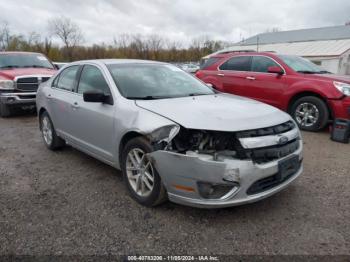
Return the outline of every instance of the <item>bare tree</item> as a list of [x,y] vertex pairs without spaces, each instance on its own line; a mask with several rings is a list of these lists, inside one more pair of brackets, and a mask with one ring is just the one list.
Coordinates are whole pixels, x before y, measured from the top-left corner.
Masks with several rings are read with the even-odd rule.
[[148,44],[151,54],[151,59],[158,60],[160,57],[160,53],[163,47],[164,43],[164,41],[159,35],[153,34],[154,35],[149,35],[147,40]]
[[9,25],[7,22],[8,21],[3,21],[1,26],[0,29],[0,50],[6,50],[10,44],[11,38],[10,30]]
[[50,20],[49,21],[49,29],[52,34],[55,35],[61,39],[67,51],[69,60],[73,60],[73,52],[76,47],[83,41],[83,34],[79,26],[69,18],[61,16],[62,17],[57,17]]

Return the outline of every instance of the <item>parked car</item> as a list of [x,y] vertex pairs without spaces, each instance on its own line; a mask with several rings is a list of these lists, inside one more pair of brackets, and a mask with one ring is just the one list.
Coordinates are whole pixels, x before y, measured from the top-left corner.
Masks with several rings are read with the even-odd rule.
[[44,55],[39,53],[19,52],[0,52],[0,117],[7,117],[11,115],[13,109],[21,107],[35,107],[35,102],[36,92],[39,84],[48,80],[56,71],[52,63]]
[[192,74],[196,73],[199,69],[199,65],[190,63],[186,64],[181,64],[179,67],[183,70],[187,72]]
[[37,108],[43,140],[47,147],[53,150],[61,148],[67,142],[74,147],[122,171],[126,185],[132,197],[142,205],[153,206],[161,203],[168,198],[177,203],[194,206],[212,208],[231,206],[257,201],[267,197],[285,188],[302,173],[302,142],[298,127],[289,115],[275,108],[256,101],[228,94],[216,92],[196,78],[169,64],[157,62],[134,60],[93,60],[72,63],[62,70],[50,80],[40,86],[37,98]]
[[57,70],[61,69],[62,67],[68,64],[69,63],[61,62],[53,62],[53,64]]
[[325,127],[328,122],[336,118],[350,119],[350,77],[331,74],[308,60],[297,56],[277,54],[270,52],[233,52],[235,53],[220,54],[211,56],[202,66],[201,70],[196,73],[197,77],[207,83],[211,84],[218,90],[225,92],[255,99],[274,106],[291,114],[298,124],[301,129],[312,131],[316,131]]

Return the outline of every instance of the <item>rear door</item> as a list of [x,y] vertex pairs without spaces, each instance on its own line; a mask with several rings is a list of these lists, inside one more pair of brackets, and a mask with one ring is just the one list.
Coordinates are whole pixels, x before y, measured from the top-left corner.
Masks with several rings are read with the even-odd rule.
[[219,65],[219,70],[217,74],[222,84],[222,90],[225,92],[237,95],[248,97],[252,97],[251,91],[253,90],[248,89],[247,86],[248,82],[247,78],[249,77],[250,73],[251,64],[252,56],[236,56],[231,58],[225,62],[220,66]]
[[77,87],[77,95],[72,102],[72,106],[73,110],[72,115],[71,135],[73,136],[74,142],[78,146],[99,158],[113,162],[113,158],[115,147],[114,117],[115,109],[115,105],[104,103],[85,102],[83,98],[83,93],[87,91],[101,91],[112,97],[112,94],[110,88],[102,71],[98,66],[86,64],[82,69],[79,81]]
[[269,57],[260,55],[252,56],[251,73],[250,71],[247,78],[248,82],[246,87],[251,90],[251,98],[261,101],[282,109],[283,108],[282,103],[283,100],[281,99],[286,85],[286,79],[285,75],[279,75],[275,73],[268,73],[268,68],[272,66],[276,66],[282,68],[285,73],[285,70],[276,61]]
[[75,92],[75,90],[77,83],[77,78],[80,67],[79,65],[73,65],[63,70],[53,81],[52,88],[47,96],[49,100],[50,110],[52,120],[56,130],[65,137],[69,139],[70,135],[71,120],[72,106],[71,106],[77,95]]

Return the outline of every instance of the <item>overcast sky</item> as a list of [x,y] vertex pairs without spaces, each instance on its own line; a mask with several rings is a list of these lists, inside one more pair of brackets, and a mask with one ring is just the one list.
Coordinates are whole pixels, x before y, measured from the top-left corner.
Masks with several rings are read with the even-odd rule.
[[53,17],[63,15],[69,17],[77,23],[83,31],[85,38],[85,44],[98,43],[104,42],[108,43],[112,42],[113,37],[123,33],[156,34],[184,43],[188,42],[190,38],[206,35],[214,39],[235,42],[271,28],[277,27],[283,30],[340,25],[350,20],[350,0],[216,0],[85,0],[0,0],[1,15],[0,20],[6,20],[10,25],[11,30],[17,33],[25,34],[32,31],[36,31],[43,35],[47,35],[47,20]]

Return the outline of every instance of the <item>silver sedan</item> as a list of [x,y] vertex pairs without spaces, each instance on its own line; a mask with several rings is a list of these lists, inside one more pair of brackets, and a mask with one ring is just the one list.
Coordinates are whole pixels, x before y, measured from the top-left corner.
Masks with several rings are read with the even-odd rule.
[[218,92],[175,66],[161,62],[133,60],[92,60],[72,63],[64,67],[54,76],[40,86],[37,96],[37,107],[41,130],[44,142],[49,149],[56,150],[68,144],[122,171],[126,185],[132,197],[141,204],[148,206],[154,206],[168,199],[174,202],[199,207],[214,208],[232,206],[256,201],[267,197],[285,188],[302,173],[302,145],[300,133],[296,125],[289,115],[275,108],[253,100]]

